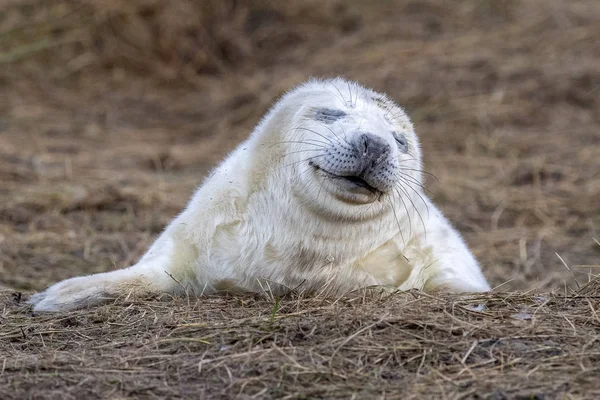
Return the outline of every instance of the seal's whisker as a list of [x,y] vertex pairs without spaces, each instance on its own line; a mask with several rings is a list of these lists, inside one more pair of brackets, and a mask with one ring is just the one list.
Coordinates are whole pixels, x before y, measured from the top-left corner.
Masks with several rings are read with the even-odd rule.
[[434,193],[430,190],[425,187],[422,183],[412,176],[405,173],[401,171],[400,171],[395,175],[398,175],[405,179],[408,183],[406,184],[411,183],[418,186],[418,187],[424,191],[430,193],[428,194],[434,195]]
[[[419,192],[412,187],[409,182],[404,179],[401,175],[398,175],[398,178],[402,180],[406,185],[409,189],[410,189],[419,197],[426,209],[428,220],[430,217],[429,208],[427,203]],[[408,196],[409,198],[412,196]]]
[[386,104],[386,106],[385,110],[386,110],[384,114],[384,117],[388,118],[390,113],[392,110],[392,106],[390,104]]
[[322,148],[326,148],[330,145],[327,143],[318,141],[310,139],[309,140],[316,142],[314,143],[313,143],[305,141],[285,141],[275,142],[270,145],[269,148],[271,148],[281,144],[303,144],[315,146]]
[[423,173],[432,177],[439,183],[440,182],[438,178],[433,174],[427,171],[420,169],[415,169],[411,168],[401,167],[400,169],[409,171],[413,171]]
[[320,180],[316,180],[316,181],[319,185],[320,187],[316,198],[318,202],[318,200],[319,198],[323,188],[323,184]]
[[[366,217],[366,216],[372,209],[375,203],[371,203],[368,208],[361,213],[361,219],[365,217]],[[381,221],[380,223],[382,223]]]
[[[324,124],[322,125],[327,129],[335,136],[338,141],[338,142],[340,145],[342,141],[338,136],[331,128]],[[351,146],[351,145],[348,141],[344,130],[342,127],[343,134],[344,132],[344,137],[343,141],[349,146]]]
[[364,120],[364,116],[361,116],[361,119],[358,126],[357,130],[360,131],[361,129],[362,124]]
[[[306,167],[303,171],[298,173],[293,180],[289,182],[289,185],[290,187],[296,184],[296,182],[300,180],[301,176],[302,176],[308,172],[310,171],[310,167]],[[307,184],[303,182],[302,184],[304,185]],[[309,181],[309,183],[312,183],[312,181]]]
[[[315,201],[318,201],[320,195],[323,188],[323,184],[321,181],[317,180],[312,180],[307,183],[305,181],[302,185],[306,192],[312,192],[314,186],[318,185],[319,187]],[[307,172],[310,171],[310,168],[307,168],[300,174],[303,175]],[[298,175],[297,179],[300,177]]]
[[310,157],[288,164],[282,166],[277,170],[280,170],[286,168],[291,167],[298,164],[315,159],[319,157],[323,157],[327,155],[325,154],[321,154],[319,155],[318,155]]
[[289,152],[283,154],[284,157],[288,157],[287,156],[299,153],[308,152],[323,152],[324,150],[319,148],[317,149],[306,149]]
[[342,103],[346,104],[347,103],[343,96],[342,92],[339,89],[332,81],[331,84],[334,88],[339,94],[339,97],[342,102]]
[[390,114],[391,112],[390,118],[398,122],[403,122],[402,120],[406,118],[406,116],[404,113],[400,112],[395,113],[391,113],[392,109],[390,106]]
[[347,137],[346,131],[345,130],[343,126],[340,126],[341,129],[344,136],[344,140],[348,145],[349,143]]
[[346,81],[348,89],[350,100],[350,107],[354,107],[353,103],[352,102],[352,94],[351,89],[350,82]]
[[[298,175],[290,182],[288,186],[290,187],[296,184],[297,180],[298,182],[302,176],[311,170],[311,168],[310,167],[306,167],[303,172],[298,173]],[[313,181],[309,182],[312,183],[312,182]]]
[[334,143],[335,145],[335,141],[334,141],[320,133],[311,129],[304,127],[299,126],[299,127],[294,128],[294,130],[304,130],[315,134],[321,137],[326,140],[333,145]]
[[279,142],[282,143],[287,143],[308,144],[319,144],[323,147],[327,147],[331,145],[331,142],[328,142],[321,140],[313,138],[308,138],[308,139],[284,141]]
[[[412,222],[411,218],[410,213],[405,202],[404,203],[403,197],[400,193],[397,187],[394,187],[394,189],[398,195],[405,209],[409,224],[409,240],[412,236]],[[413,206],[414,208],[414,203]]]
[[412,156],[412,158],[408,158],[405,156],[398,160],[398,162],[404,162],[417,161],[417,165],[420,160],[420,157],[416,156],[415,155],[411,153],[406,153],[410,156]]
[[400,163],[405,162],[418,161],[418,158],[409,158],[407,159],[402,159],[398,161]]
[[395,220],[397,224],[399,233],[404,244],[406,246],[407,243],[405,239],[403,234],[401,225],[396,212],[394,201],[390,200],[389,199],[390,204]]
[[293,128],[293,130],[302,130],[310,132],[322,138],[327,141],[330,145],[333,145],[337,142],[331,138],[328,137],[323,134],[308,128],[300,126]]
[[415,191],[416,194],[420,195],[420,193],[414,189],[410,184],[418,186],[421,190],[426,191],[432,194],[433,194],[430,190],[425,187],[418,181],[413,177],[407,174],[402,172],[399,172],[395,175],[404,182],[411,190]]
[[[399,184],[398,183],[397,188],[400,190],[404,193],[405,193],[408,199],[409,200],[420,219],[422,224],[423,230],[425,236],[426,238],[426,226],[419,210],[416,206],[412,198],[404,188],[403,185]],[[429,212],[427,204],[424,201],[424,205],[426,206],[428,212],[429,214]],[[414,192],[418,194],[416,191]]]

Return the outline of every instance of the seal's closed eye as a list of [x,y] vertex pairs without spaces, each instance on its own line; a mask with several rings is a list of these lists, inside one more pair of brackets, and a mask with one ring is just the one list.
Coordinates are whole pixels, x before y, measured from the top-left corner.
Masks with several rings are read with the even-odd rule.
[[396,141],[398,148],[402,153],[407,153],[408,151],[408,142],[405,135],[404,134],[400,134],[396,132],[393,132],[394,137]]
[[347,114],[343,111],[334,109],[324,108],[319,108],[315,110],[315,115],[314,119],[318,121],[328,123],[332,123],[336,121],[341,118],[345,117]]

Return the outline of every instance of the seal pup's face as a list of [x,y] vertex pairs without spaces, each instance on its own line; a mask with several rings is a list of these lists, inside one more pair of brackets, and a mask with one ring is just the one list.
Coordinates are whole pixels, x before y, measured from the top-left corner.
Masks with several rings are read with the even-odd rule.
[[302,106],[295,116],[293,125],[286,138],[295,149],[289,153],[289,162],[294,166],[297,194],[329,210],[333,208],[338,212],[343,209],[368,206],[372,213],[384,209],[399,198],[411,197],[422,185],[421,170],[421,154],[417,137],[405,112],[386,96],[351,82],[340,79],[308,83],[293,92],[288,100],[294,100],[295,96]]

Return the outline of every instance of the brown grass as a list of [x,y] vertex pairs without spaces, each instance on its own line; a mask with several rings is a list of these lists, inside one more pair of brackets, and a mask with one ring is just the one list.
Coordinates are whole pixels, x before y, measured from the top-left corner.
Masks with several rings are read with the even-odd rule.
[[400,294],[362,293],[335,300],[290,298],[275,301],[260,296],[208,297],[200,299],[176,299],[170,302],[148,301],[120,301],[112,305],[56,316],[30,316],[27,306],[18,304],[16,295],[3,294],[6,303],[1,320],[3,349],[0,394],[3,398],[43,397],[48,398],[148,398],[152,397],[215,398],[377,398],[486,398],[501,399],[594,398],[600,395],[597,379],[600,356],[597,332],[600,325],[598,291],[591,297],[507,293],[471,296],[436,296],[414,291]]
[[[0,325],[0,398],[76,397],[283,397],[326,398],[373,397],[596,398],[599,281],[592,279],[600,262],[600,130],[600,6],[594,1],[506,0],[502,1],[380,0],[372,1],[250,1],[0,0],[0,284],[7,288]],[[184,205],[207,171],[244,137],[281,92],[311,76],[342,74],[390,94],[409,111],[423,142],[426,169],[439,179],[428,184],[436,202],[464,235],[498,292],[478,297],[429,296],[416,292],[381,298],[353,296],[339,300],[283,298],[275,314],[273,301],[257,297],[215,297],[168,302],[120,300],[117,304],[67,315],[31,317],[27,307],[13,300],[12,292],[38,290],[62,278],[119,268],[136,261],[164,226]]]

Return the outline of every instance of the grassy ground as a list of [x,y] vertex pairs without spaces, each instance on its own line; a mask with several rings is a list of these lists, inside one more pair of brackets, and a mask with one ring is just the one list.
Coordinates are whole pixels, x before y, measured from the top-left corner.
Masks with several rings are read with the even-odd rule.
[[[502,1],[265,1],[72,1],[0,1],[0,282],[4,306],[0,321],[0,394],[1,398],[74,397],[203,397],[332,398],[368,397],[593,398],[598,374],[598,286],[591,276],[600,262],[600,120],[600,5],[595,1],[506,0]],[[276,305],[275,299],[249,296],[175,300],[169,303],[122,299],[116,304],[66,315],[33,317],[19,300],[59,279],[123,267],[135,261],[186,201],[209,170],[248,133],[279,94],[310,76],[332,76],[338,73],[389,94],[407,109],[423,142],[426,169],[438,178],[427,183],[437,204],[462,232],[496,290],[496,294],[467,298],[409,293],[389,297],[352,295],[340,300],[287,298]]]

